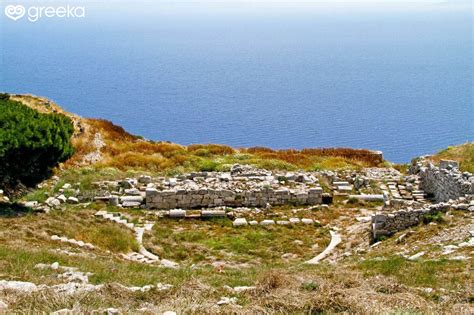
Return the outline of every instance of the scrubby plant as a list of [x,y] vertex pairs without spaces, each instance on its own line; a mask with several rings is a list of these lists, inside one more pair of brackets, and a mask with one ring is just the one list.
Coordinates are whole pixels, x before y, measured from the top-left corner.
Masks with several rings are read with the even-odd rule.
[[0,187],[8,190],[21,183],[27,186],[33,186],[48,176],[57,164],[66,160],[73,154],[73,148],[70,140],[73,133],[73,125],[69,118],[60,114],[43,114],[20,103],[0,96]]
[[427,224],[432,222],[443,223],[444,221],[443,214],[440,212],[437,212],[433,213],[428,213],[424,215],[423,214],[422,220],[424,224]]

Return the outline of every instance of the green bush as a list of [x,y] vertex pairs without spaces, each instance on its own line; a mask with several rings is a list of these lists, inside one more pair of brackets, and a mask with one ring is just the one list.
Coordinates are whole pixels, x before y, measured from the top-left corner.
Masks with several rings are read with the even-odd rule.
[[436,212],[434,213],[428,213],[422,216],[422,220],[424,224],[428,224],[432,222],[443,223],[444,221],[443,214],[440,212]]
[[198,165],[198,169],[201,171],[205,171],[209,172],[216,171],[219,165],[220,164],[216,162],[211,160],[201,160]]
[[0,186],[8,191],[19,184],[33,186],[50,175],[53,167],[69,158],[73,153],[73,148],[71,142],[71,137],[73,133],[73,125],[69,118],[60,114],[47,114],[41,113],[18,102],[2,97],[0,101]]

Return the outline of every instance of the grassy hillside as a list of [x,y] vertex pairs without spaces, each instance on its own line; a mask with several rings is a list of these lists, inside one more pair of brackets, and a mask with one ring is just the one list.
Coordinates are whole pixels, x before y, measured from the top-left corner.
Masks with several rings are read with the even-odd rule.
[[474,142],[469,142],[467,143],[455,146],[451,146],[437,153],[429,159],[436,163],[443,159],[446,160],[454,160],[460,162],[460,171],[467,171],[474,174]]
[[122,128],[106,120],[83,118],[66,112],[57,105],[47,99],[26,95],[17,95],[10,97],[42,112],[60,112],[68,116],[75,122],[75,133],[73,141],[75,149],[75,155],[62,167],[67,168],[93,164],[97,168],[115,168],[122,171],[131,170],[144,170],[151,172],[173,174],[191,171],[204,171],[227,170],[233,163],[249,164],[268,169],[276,169],[293,170],[300,169],[309,170],[332,169],[359,169],[364,167],[379,166],[383,164],[383,159],[378,154],[368,150],[345,148],[311,149],[295,150],[274,150],[262,147],[246,148],[232,148],[226,145],[210,144],[200,144],[185,146],[168,142],[157,142],[145,140],[138,136],[131,135]]

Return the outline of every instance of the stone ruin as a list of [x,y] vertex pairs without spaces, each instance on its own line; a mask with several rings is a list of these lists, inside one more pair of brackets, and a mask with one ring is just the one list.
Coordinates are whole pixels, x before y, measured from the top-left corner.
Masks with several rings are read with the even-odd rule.
[[[116,206],[132,208],[142,208],[173,211],[172,216],[178,217],[183,216],[181,212],[173,210],[209,209],[201,211],[203,217],[210,216],[219,216],[225,208],[253,207],[266,208],[272,206],[290,205],[297,206],[309,206],[332,203],[333,197],[356,199],[369,202],[383,202],[387,205],[393,205],[425,201],[425,193],[421,190],[418,175],[404,176],[394,169],[378,168],[370,168],[360,171],[348,170],[344,171],[284,172],[280,171],[274,172],[254,168],[250,166],[234,165],[230,172],[200,172],[187,174],[169,178],[161,177],[153,179],[149,176],[142,175],[138,179],[130,178],[120,181],[106,181],[96,183],[99,193],[94,200],[102,200]],[[320,180],[324,180],[325,190],[321,186]]]
[[124,207],[140,207],[150,209],[168,210],[173,209],[189,209],[227,207],[264,207],[289,204],[294,205],[317,205],[322,203],[323,195],[323,190],[317,177],[309,173],[290,173],[278,174],[248,166],[234,165],[230,172],[201,172],[188,174],[170,178],[157,178],[153,180],[148,176],[142,176],[138,179],[129,179],[119,182],[104,182],[97,184],[103,187],[110,187],[121,190],[123,195],[107,194],[94,199],[107,201],[114,205],[120,205]]
[[460,173],[458,162],[441,160],[439,167],[437,167],[423,159],[422,159],[410,167],[410,172],[419,177],[419,184],[425,191],[428,195],[432,196],[436,204],[422,206],[417,208],[409,207],[389,213],[381,213],[377,214],[372,217],[372,236],[374,240],[393,235],[397,232],[418,224],[422,221],[425,216],[434,214],[440,212],[445,212],[450,209],[474,211],[474,175],[468,172]]

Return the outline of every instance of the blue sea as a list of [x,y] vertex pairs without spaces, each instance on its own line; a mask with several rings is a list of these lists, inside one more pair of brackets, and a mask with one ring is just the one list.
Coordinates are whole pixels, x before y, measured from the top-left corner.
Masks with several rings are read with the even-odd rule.
[[[264,146],[275,148],[334,147],[366,148],[383,151],[386,158],[395,162],[406,162],[417,155],[432,153],[447,146],[474,140],[473,69],[473,14],[471,1],[393,1],[380,1],[333,3],[246,1],[223,2],[97,1],[68,3],[85,6],[84,18],[43,18],[33,23],[24,18],[14,21],[0,14],[0,92],[29,93],[50,98],[69,111],[85,116],[108,119],[134,133],[153,140],[167,140],[182,144],[201,143],[220,143],[239,147]],[[33,1],[24,5],[37,5],[42,1]],[[67,2],[48,1],[53,5]]]

